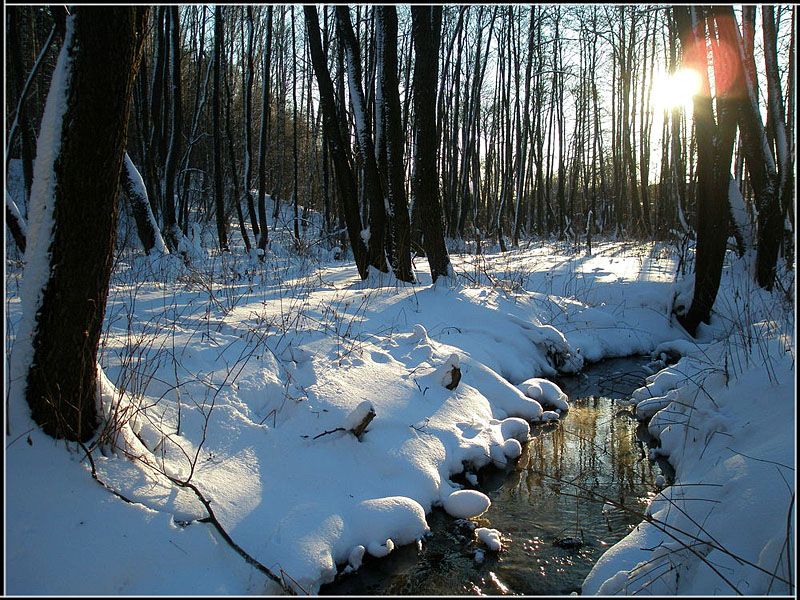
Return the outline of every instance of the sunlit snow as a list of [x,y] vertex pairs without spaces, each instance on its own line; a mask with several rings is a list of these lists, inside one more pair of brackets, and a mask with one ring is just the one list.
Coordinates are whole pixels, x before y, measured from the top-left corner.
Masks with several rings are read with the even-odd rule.
[[[654,523],[642,524],[605,554],[585,582],[583,593],[734,593],[785,593],[796,550],[785,545],[794,489],[794,330],[772,296],[756,288],[741,264],[726,267],[714,318],[692,341],[669,316],[677,294],[686,287],[676,275],[678,256],[665,245],[594,241],[591,256],[569,244],[547,242],[504,253],[451,253],[456,279],[433,287],[424,258],[415,260],[417,284],[408,286],[382,273],[361,281],[352,262],[334,261],[332,250],[299,259],[277,234],[264,262],[245,254],[216,255],[210,232],[197,232],[192,270],[170,256],[150,261],[135,250],[122,255],[112,282],[99,360],[103,370],[98,397],[106,420],[118,433],[95,447],[90,464],[81,448],[49,439],[32,424],[23,398],[10,393],[6,450],[6,591],[11,594],[132,595],[276,594],[284,590],[237,554],[206,520],[207,510],[192,491],[173,482],[189,480],[207,499],[222,527],[245,552],[283,579],[286,588],[313,594],[340,572],[358,570],[366,556],[383,557],[403,545],[425,543],[431,510],[470,520],[485,512],[491,501],[478,487],[477,469],[514,463],[535,426],[568,409],[568,398],[548,379],[604,358],[649,353],[664,364],[632,398],[676,470],[676,481],[662,489],[649,508]],[[7,274],[7,348],[15,340],[24,310],[19,297],[19,272]],[[486,527],[475,531],[485,550],[503,553],[502,532]],[[371,410],[375,415],[359,438],[352,432]],[[462,376],[452,390],[445,387],[455,366]],[[132,502],[111,494],[91,477],[93,467],[99,480]],[[675,539],[664,523],[686,532]],[[724,572],[731,585],[722,581],[709,564]]]

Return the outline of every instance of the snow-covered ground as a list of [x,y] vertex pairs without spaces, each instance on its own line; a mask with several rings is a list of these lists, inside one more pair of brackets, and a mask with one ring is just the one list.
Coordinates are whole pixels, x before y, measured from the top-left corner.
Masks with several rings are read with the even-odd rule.
[[[83,448],[46,437],[33,426],[24,401],[15,392],[20,373],[8,371],[6,461],[6,593],[63,595],[272,594],[284,592],[263,567],[294,591],[314,593],[341,569],[357,569],[364,555],[384,556],[399,545],[425,543],[427,513],[438,508],[465,519],[487,509],[489,497],[452,482],[451,475],[517,459],[533,422],[552,417],[564,400],[546,383],[527,380],[573,371],[603,358],[654,352],[668,362],[635,397],[676,471],[676,480],[654,499],[645,522],[603,556],[584,584],[583,593],[728,594],[786,594],[794,580],[795,345],[793,303],[754,287],[740,260],[727,264],[714,322],[691,341],[669,317],[674,302],[686,299],[686,285],[675,282],[678,257],[666,245],[595,241],[592,252],[564,243],[533,243],[508,253],[452,254],[457,279],[432,285],[424,258],[415,261],[419,283],[410,286],[376,273],[360,282],[353,263],[338,261],[314,244],[299,257],[276,242],[264,262],[240,253],[222,257],[198,244],[191,268],[170,255],[153,262],[134,253],[121,255],[112,283],[101,347],[101,403],[107,426],[88,459]],[[11,265],[6,276],[7,365],[13,363],[13,342],[21,314],[18,271]],[[208,507],[235,544],[262,567],[246,562],[209,521]],[[498,532],[485,529],[479,542],[502,553]]]

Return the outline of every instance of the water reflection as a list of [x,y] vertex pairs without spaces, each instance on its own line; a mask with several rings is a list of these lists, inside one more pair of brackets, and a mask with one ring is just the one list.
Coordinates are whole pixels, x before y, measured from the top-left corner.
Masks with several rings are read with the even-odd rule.
[[488,526],[501,531],[504,549],[497,555],[475,544],[469,523],[450,518],[439,510],[428,516],[433,533],[419,552],[414,546],[399,549],[381,560],[366,560],[359,571],[321,589],[320,594],[357,595],[395,594],[444,595],[566,594],[577,590],[595,562],[606,548],[622,538],[641,520],[629,511],[641,513],[652,496],[658,468],[646,459],[641,432],[637,436],[637,422],[611,399],[627,397],[645,378],[642,359],[618,359],[598,364],[579,376],[558,382],[571,399],[569,412],[557,423],[537,428],[516,465],[503,471],[488,469],[479,473],[477,487],[489,495],[493,505],[481,518],[473,520],[479,526]]

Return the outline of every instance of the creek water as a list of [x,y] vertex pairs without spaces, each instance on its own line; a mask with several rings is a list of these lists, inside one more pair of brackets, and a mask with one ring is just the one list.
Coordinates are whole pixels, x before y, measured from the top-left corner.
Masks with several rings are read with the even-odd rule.
[[[579,593],[582,582],[602,553],[622,538],[642,520],[638,518],[657,491],[655,481],[662,468],[647,459],[648,432],[629,412],[613,401],[618,398],[628,398],[648,374],[646,358],[636,357],[606,360],[586,368],[583,373],[556,381],[570,398],[570,408],[557,423],[532,427],[532,439],[525,445],[518,463],[503,470],[489,468],[479,471],[477,488],[487,494],[493,503],[488,511],[471,523],[455,519],[438,509],[427,515],[432,534],[424,539],[421,550],[413,545],[398,548],[387,557],[377,559],[367,556],[357,572],[339,576],[333,583],[321,586],[320,595],[547,595]],[[474,540],[473,524],[500,530],[504,548],[496,554]]]

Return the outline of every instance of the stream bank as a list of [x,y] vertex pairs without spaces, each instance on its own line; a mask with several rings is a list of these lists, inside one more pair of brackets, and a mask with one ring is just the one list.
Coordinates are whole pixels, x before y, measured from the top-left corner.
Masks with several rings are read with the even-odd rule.
[[[319,590],[321,595],[497,595],[514,594],[537,595],[579,593],[582,581],[605,550],[624,537],[641,519],[636,514],[644,511],[657,490],[656,480],[662,469],[647,458],[648,430],[628,411],[613,401],[629,397],[632,391],[642,385],[650,371],[644,356],[606,360],[588,367],[582,374],[562,378],[557,382],[570,399],[570,408],[557,423],[532,426],[531,437],[517,463],[505,469],[488,468],[479,471],[476,488],[488,495],[493,504],[481,517],[468,521],[453,518],[437,508],[427,516],[432,533],[423,542],[421,550],[413,545],[398,548],[387,557],[377,559],[367,556],[357,572],[343,575]],[[494,528],[501,532],[503,548],[498,554],[473,540],[475,526]]]

